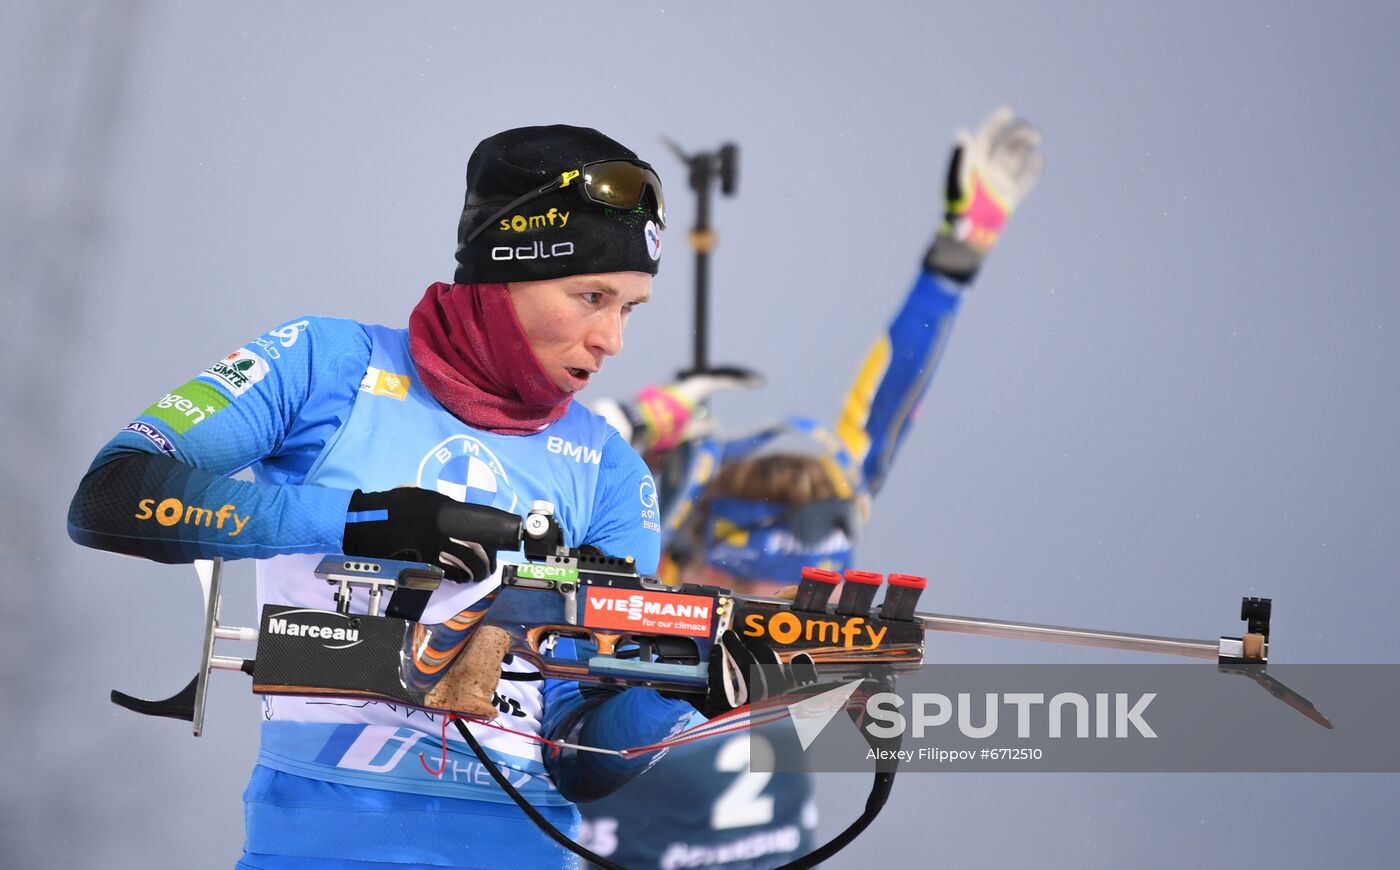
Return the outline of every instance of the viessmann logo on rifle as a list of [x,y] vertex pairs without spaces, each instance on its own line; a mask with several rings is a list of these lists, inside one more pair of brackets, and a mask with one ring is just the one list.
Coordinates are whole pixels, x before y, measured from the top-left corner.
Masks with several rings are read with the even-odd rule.
[[[363,642],[353,617],[327,611],[301,609],[284,611],[267,619],[266,632],[270,634],[298,637],[302,637],[330,642],[321,644],[324,648],[333,650],[344,649],[355,646]],[[313,614],[318,618],[332,618],[348,623],[340,625],[320,625],[294,618],[298,614]]]
[[642,631],[654,631],[701,637],[710,636],[714,607],[713,598],[638,590],[591,587],[587,589],[584,622],[585,627],[619,630]]

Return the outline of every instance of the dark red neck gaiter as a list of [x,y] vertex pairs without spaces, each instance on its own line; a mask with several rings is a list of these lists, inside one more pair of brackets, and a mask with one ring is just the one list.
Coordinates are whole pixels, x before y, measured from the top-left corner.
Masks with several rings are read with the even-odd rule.
[[419,374],[428,390],[454,415],[474,427],[502,434],[530,434],[559,419],[567,411],[571,394],[558,388],[549,378],[534,353],[519,322],[505,284],[434,284],[430,287],[409,318],[410,351]]

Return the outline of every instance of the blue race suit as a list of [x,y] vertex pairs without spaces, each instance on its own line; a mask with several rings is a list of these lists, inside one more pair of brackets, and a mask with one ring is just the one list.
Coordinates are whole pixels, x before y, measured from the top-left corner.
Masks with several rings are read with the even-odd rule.
[[[618,792],[584,806],[586,844],[596,852],[634,870],[704,867],[763,868],[784,864],[812,850],[816,813],[810,777],[804,774],[755,772],[749,769],[750,752],[772,751],[761,744],[791,738],[791,725],[781,723],[763,730],[677,746],[654,768]],[[888,329],[869,351],[845,402],[835,431],[856,470],[860,491],[872,496],[880,489],[926,393],[960,305],[962,285],[927,270],[920,273]],[[676,492],[681,498],[668,502],[663,534],[671,535],[681,527],[691,504],[717,467],[724,445],[716,440],[693,445],[688,481],[663,483],[663,492]]]
[[[80,486],[69,513],[69,534],[79,543],[173,563],[211,557],[258,558],[258,603],[331,610],[333,588],[312,574],[322,553],[339,553],[351,493],[412,485],[521,514],[537,499],[553,502],[567,543],[635,557],[642,572],[655,571],[659,549],[648,468],[618,433],[576,402],[560,420],[533,434],[513,437],[476,429],[453,416],[422,386],[409,353],[407,331],[323,317],[304,317],[268,331],[157,401],[103,447]],[[437,866],[568,866],[573,857],[545,838],[495,785],[462,741],[449,738],[446,767],[435,776],[420,762],[419,754],[438,760],[441,723],[436,715],[381,702],[314,697],[265,697],[260,755],[246,794],[247,838],[243,867],[414,864]],[[676,729],[694,708],[646,689],[606,689],[541,678],[533,666],[508,659],[497,692],[502,722],[516,732],[616,748],[654,743]],[[536,741],[473,724],[473,733],[521,792],[566,832],[578,825],[571,799],[606,793],[643,770],[650,761],[565,753],[544,758]],[[422,622],[444,622],[498,586],[499,575],[477,584],[444,583],[430,598]],[[253,483],[226,476],[251,467]]]

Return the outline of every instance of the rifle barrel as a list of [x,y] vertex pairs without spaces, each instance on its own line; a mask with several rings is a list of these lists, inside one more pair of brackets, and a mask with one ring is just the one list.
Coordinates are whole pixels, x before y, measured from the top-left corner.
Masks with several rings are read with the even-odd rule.
[[986,619],[942,614],[921,613],[914,616],[927,631],[937,631],[1048,642],[1153,653],[1211,660],[1217,660],[1220,653],[1218,641],[1177,638]]

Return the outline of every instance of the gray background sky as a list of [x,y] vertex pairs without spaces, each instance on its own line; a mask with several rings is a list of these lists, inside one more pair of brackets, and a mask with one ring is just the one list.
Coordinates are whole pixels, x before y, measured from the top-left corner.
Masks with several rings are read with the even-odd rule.
[[[325,313],[400,326],[429,281],[449,278],[466,158],[481,137],[518,124],[568,122],[597,126],[650,158],[666,177],[675,218],[655,296],[591,392],[623,394],[688,363],[690,266],[682,235],[692,213],[681,170],[658,143],[663,132],[696,149],[736,140],[744,151],[739,197],[718,202],[713,357],[765,371],[767,390],[716,402],[732,429],[760,424],[776,409],[832,416],[858,361],[908,285],[938,217],[938,187],[952,131],[1008,101],[1045,129],[1048,169],[966,303],[921,420],[880,503],[860,561],[871,570],[930,574],[923,609],[1201,637],[1235,632],[1241,594],[1274,596],[1274,659],[1291,662],[1396,662],[1397,465],[1400,305],[1395,288],[1397,12],[1393,5],[1280,3],[642,4],[86,3],[20,1],[0,9],[0,235],[7,450],[0,490],[6,584],[0,607],[0,864],[39,867],[231,866],[241,844],[241,791],[255,751],[257,707],[241,677],[216,676],[206,737],[111,707],[109,687],[155,696],[184,685],[198,656],[198,593],[191,571],[77,549],[62,532],[67,500],[96,448],[151,401],[261,331],[296,314]],[[1398,780],[1388,775],[964,775],[902,777],[883,817],[835,867],[885,863],[970,867],[1393,866]],[[932,638],[931,661],[1111,661],[1110,655],[972,638]],[[823,783],[824,831],[834,834],[864,802],[864,777]],[[227,615],[252,620],[251,569],[237,565]]]

